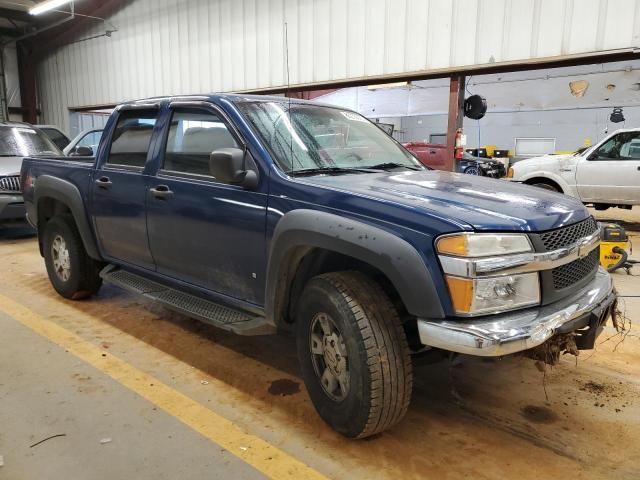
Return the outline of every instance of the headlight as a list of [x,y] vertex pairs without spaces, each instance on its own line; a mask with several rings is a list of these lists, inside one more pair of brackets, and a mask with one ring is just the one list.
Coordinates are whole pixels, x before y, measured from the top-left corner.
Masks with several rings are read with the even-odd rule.
[[538,273],[523,274],[497,277],[473,278],[464,278],[447,275],[445,276],[454,309],[458,314],[469,315],[475,315],[485,313],[494,313],[539,304],[540,300]]
[[439,238],[436,243],[436,248],[439,254],[466,257],[481,257],[497,255],[503,255],[529,252],[533,251],[531,244],[527,235],[519,234],[488,234],[466,233],[444,236]]
[[437,239],[435,246],[444,272],[453,307],[457,315],[473,316],[507,311],[539,304],[541,298],[538,273],[529,273],[487,276],[477,275],[475,265],[479,262],[493,261],[508,264],[512,260],[510,256],[534,251],[527,235],[514,233],[460,233],[462,234],[445,235]]

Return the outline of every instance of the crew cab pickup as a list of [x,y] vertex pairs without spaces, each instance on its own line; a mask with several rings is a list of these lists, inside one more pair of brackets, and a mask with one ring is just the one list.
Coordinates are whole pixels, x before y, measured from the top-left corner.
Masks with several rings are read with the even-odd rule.
[[510,168],[507,176],[512,180],[567,194],[576,198],[601,210],[616,206],[629,209],[634,205],[640,205],[640,128],[618,130],[593,146],[568,155],[548,155],[519,161]]
[[329,425],[348,437],[367,437],[400,422],[408,407],[412,388],[412,353],[447,351],[478,356],[500,356],[553,346],[552,352],[592,347],[616,300],[609,274],[598,267],[599,225],[576,199],[531,187],[480,177],[425,169],[411,154],[376,126],[355,112],[310,102],[258,96],[215,95],[148,99],[120,105],[110,117],[94,157],[24,158],[21,176],[28,217],[37,230],[39,244],[53,288],[65,298],[82,299],[97,293],[104,280],[217,326],[244,335],[294,331],[303,379],[316,410]]

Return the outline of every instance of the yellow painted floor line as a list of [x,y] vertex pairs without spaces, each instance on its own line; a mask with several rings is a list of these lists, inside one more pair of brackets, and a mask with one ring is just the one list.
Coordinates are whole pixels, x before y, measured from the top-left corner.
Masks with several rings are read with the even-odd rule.
[[25,326],[63,348],[155,405],[205,437],[233,454],[265,475],[275,479],[322,479],[326,478],[315,470],[260,438],[245,432],[241,427],[153,377],[94,345],[75,334],[47,319],[0,293],[0,310]]

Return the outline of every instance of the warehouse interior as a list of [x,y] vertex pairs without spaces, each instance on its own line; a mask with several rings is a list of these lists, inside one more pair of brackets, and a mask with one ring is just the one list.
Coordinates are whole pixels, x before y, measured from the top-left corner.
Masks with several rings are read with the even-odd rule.
[[[629,61],[508,73],[470,76],[466,85],[466,95],[479,94],[486,98],[488,103],[488,114],[481,120],[465,119],[463,125],[468,135],[469,146],[476,148],[485,144],[496,144],[508,149],[515,148],[515,138],[531,136],[556,138],[555,151],[571,151],[601,140],[608,131],[638,124],[640,108],[638,77],[639,61]],[[371,90],[367,86],[342,89],[320,96],[317,100],[356,110],[368,117],[397,125],[397,138],[401,141],[420,141],[436,143],[438,135],[446,134],[448,101],[448,79],[414,81],[407,85]],[[577,97],[571,94],[570,82],[587,81],[589,86],[583,96]],[[609,118],[614,107],[623,108],[625,121],[618,124],[611,122]]]
[[0,293],[0,479],[221,478],[323,479],[524,478],[637,479],[640,472],[640,345],[638,336],[640,255],[632,248],[640,239],[640,0],[0,0],[0,256],[5,266]]

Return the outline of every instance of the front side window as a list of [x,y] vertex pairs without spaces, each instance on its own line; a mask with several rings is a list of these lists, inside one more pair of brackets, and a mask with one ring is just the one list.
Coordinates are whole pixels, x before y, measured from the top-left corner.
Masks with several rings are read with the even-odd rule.
[[110,165],[126,166],[131,167],[144,167],[152,136],[153,128],[155,124],[157,115],[157,110],[125,110],[120,113],[116,127],[114,131],[109,154],[106,163]]
[[76,147],[87,147],[91,148],[95,152],[100,141],[102,135],[102,131],[93,131],[88,133],[77,143]]
[[401,147],[377,126],[357,113],[336,108],[310,104],[279,102],[258,102],[239,102],[239,107],[255,128],[272,153],[281,169],[290,174],[296,174],[320,172],[369,172],[392,168],[418,170],[424,169],[413,156]]
[[210,154],[215,150],[223,148],[237,148],[238,144],[225,123],[219,116],[213,113],[200,110],[180,109],[173,113],[167,140],[163,169],[170,171],[211,176],[209,165]]
[[640,160],[640,132],[625,132],[613,136],[596,150],[597,159],[628,160]]

